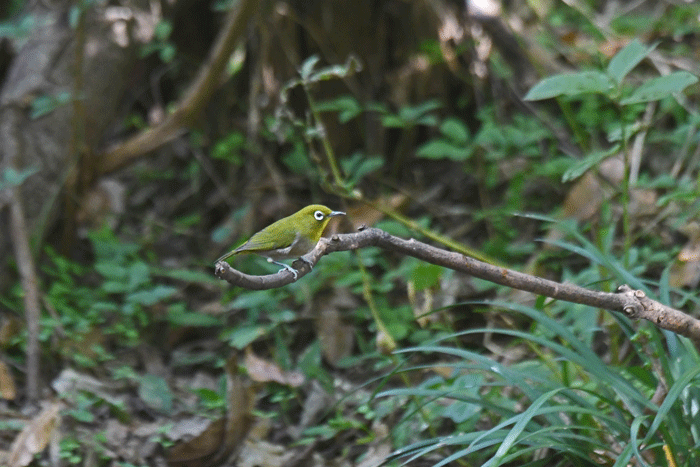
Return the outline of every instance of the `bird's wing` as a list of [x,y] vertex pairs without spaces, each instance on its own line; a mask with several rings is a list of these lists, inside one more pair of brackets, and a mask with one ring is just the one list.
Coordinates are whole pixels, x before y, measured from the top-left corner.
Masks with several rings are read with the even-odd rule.
[[295,242],[296,236],[293,231],[281,230],[271,231],[268,227],[255,234],[245,243],[235,250],[236,253],[249,252],[261,252],[282,249],[289,247]]

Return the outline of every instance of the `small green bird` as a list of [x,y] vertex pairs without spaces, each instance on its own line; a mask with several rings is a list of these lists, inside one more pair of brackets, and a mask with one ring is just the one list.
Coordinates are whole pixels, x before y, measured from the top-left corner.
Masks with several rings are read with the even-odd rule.
[[267,258],[267,260],[293,272],[296,281],[297,272],[294,268],[276,260],[300,257],[313,249],[321,237],[331,217],[345,215],[345,212],[334,211],[324,205],[310,205],[289,216],[275,222],[256,233],[244,244],[217,259],[217,263],[239,253],[254,253]]

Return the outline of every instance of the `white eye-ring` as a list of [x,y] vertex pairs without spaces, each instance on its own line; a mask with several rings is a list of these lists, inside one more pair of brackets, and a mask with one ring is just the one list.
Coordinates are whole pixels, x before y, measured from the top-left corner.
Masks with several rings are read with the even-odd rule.
[[314,212],[314,218],[318,221],[320,221],[324,219],[324,217],[325,217],[323,212],[319,210],[318,210]]

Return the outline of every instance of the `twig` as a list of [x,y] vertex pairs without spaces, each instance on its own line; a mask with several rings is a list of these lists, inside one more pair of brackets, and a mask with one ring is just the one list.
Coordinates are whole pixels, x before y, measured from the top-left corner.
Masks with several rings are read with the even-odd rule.
[[[560,283],[482,262],[461,254],[440,249],[413,239],[407,240],[393,236],[377,228],[363,228],[358,233],[333,235],[330,239],[322,238],[313,250],[304,256],[305,261],[298,260],[292,265],[298,272],[297,280],[307,274],[322,256],[333,252],[352,250],[372,246],[407,255],[501,285],[557,299],[622,313],[632,319],[646,319],[659,327],[690,338],[700,350],[700,321],[682,312],[651,299],[642,290],[633,290],[626,285],[619,286],[617,294],[586,289],[572,284]],[[259,276],[248,275],[234,269],[224,262],[217,262],[214,274],[233,285],[252,290],[263,290],[281,287],[295,281],[293,274],[285,269],[271,275]]]
[[27,339],[27,362],[26,366],[27,376],[27,396],[29,400],[36,401],[39,396],[39,376],[40,372],[39,349],[39,320],[40,314],[38,285],[35,268],[31,255],[25,219],[18,187],[9,190],[10,196],[10,227],[16,261],[22,283],[25,313],[28,334]]

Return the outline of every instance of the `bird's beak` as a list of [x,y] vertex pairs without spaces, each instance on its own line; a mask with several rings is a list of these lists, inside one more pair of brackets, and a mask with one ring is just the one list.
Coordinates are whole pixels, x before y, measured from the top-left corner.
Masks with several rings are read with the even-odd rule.
[[337,211],[333,211],[326,217],[330,217],[343,216],[347,214],[345,212]]

